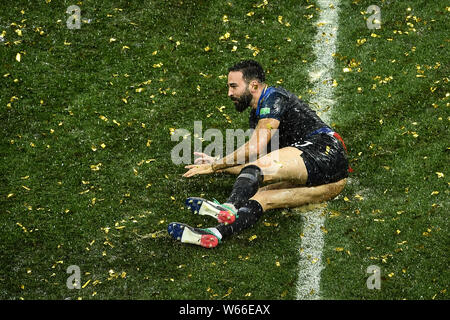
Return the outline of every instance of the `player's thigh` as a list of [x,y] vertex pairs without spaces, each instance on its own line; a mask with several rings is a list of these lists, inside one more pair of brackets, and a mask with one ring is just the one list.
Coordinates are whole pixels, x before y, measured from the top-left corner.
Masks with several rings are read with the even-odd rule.
[[271,152],[255,161],[251,163],[258,166],[262,171],[264,175],[264,182],[272,183],[282,181],[289,181],[296,184],[302,185],[306,183],[307,179],[307,172],[305,164],[302,157],[301,158],[302,151],[293,147],[285,147]]
[[346,179],[343,179],[336,182],[312,187],[301,186],[297,187],[282,189],[271,189],[259,190],[252,198],[260,203],[265,211],[267,210],[281,208],[293,208],[302,206],[307,204],[320,203],[333,199],[342,192],[346,184]]

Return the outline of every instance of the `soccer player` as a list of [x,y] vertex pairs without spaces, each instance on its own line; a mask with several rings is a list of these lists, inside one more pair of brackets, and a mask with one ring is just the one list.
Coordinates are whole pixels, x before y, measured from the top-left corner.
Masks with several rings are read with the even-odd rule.
[[[248,142],[221,159],[216,159],[203,153],[194,153],[198,156],[193,165],[186,166],[188,170],[183,176],[189,178],[197,175],[224,172],[238,175],[228,199],[222,204],[197,197],[187,198],[186,204],[195,214],[208,215],[216,218],[219,223],[216,227],[201,229],[192,227],[182,223],[173,222],[168,225],[168,232],[173,238],[184,243],[196,244],[206,248],[216,247],[223,239],[255,224],[265,211],[278,208],[292,208],[311,203],[317,203],[329,200],[337,196],[344,188],[349,169],[345,146],[342,138],[320,119],[316,113],[303,101],[293,94],[283,88],[268,86],[265,82],[265,72],[258,62],[251,60],[244,60],[229,68],[228,79],[228,95],[234,103],[236,110],[242,112],[251,106],[249,121],[250,125],[254,130]],[[278,149],[267,152],[271,139],[278,139]],[[245,158],[245,162],[238,161]]]

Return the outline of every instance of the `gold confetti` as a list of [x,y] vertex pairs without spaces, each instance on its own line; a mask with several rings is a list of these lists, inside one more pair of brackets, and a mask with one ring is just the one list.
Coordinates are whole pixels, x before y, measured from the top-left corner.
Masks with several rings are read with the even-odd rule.
[[231,34],[228,32],[227,31],[224,35],[219,37],[219,40],[226,40],[230,38]]
[[102,165],[102,163],[99,163],[95,165],[90,165],[90,167],[92,171],[96,171],[100,170],[100,168]]
[[360,201],[364,200],[364,198],[358,194],[357,193],[354,197],[358,199]]
[[91,279],[89,279],[82,287],[83,290],[91,281]]
[[368,39],[364,38],[362,39],[357,39],[357,45],[360,46],[364,44],[367,40]]
[[435,172],[438,178],[443,178],[444,176],[445,175],[441,172]]
[[17,62],[21,62],[21,55],[22,54],[18,53],[16,54],[16,58],[15,58]]

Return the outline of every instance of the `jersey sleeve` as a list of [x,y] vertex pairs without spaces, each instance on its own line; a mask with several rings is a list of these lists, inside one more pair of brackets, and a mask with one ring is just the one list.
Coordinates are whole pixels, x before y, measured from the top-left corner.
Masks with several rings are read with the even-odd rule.
[[278,120],[282,119],[281,118],[281,108],[285,98],[281,93],[276,92],[272,92],[271,94],[262,101],[261,106],[259,111],[259,115],[258,119],[262,119],[271,118]]

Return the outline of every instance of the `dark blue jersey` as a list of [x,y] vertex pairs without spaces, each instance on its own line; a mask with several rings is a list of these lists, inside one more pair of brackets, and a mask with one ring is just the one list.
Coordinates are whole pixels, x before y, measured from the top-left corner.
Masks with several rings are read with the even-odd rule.
[[305,102],[301,100],[294,94],[281,87],[267,87],[262,93],[258,103],[257,109],[251,109],[249,121],[250,128],[255,129],[257,124],[260,119],[271,118],[279,120],[280,122],[278,129],[279,148],[287,147],[304,140],[313,132],[321,128],[328,127],[310,107]]

